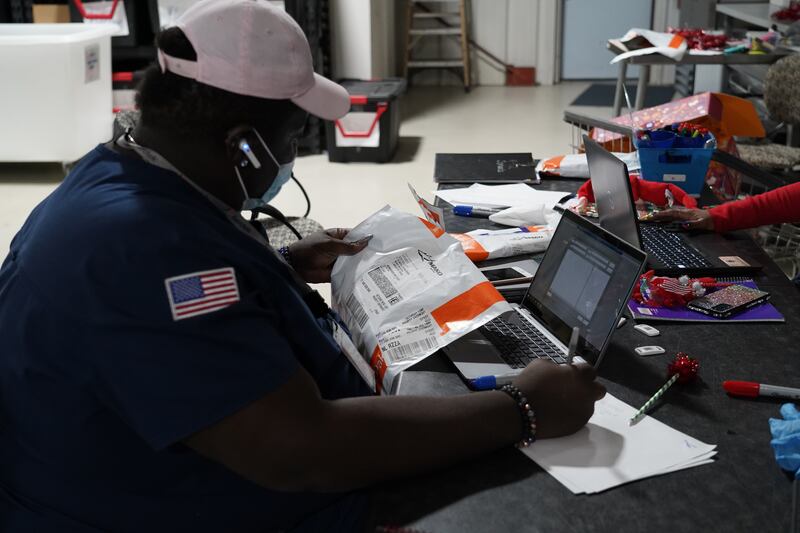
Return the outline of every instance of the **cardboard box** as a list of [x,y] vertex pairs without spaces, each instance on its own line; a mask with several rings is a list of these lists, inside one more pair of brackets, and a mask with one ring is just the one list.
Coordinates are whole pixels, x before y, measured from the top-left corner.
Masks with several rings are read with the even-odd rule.
[[65,4],[33,4],[33,23],[70,23],[70,14],[69,5]]

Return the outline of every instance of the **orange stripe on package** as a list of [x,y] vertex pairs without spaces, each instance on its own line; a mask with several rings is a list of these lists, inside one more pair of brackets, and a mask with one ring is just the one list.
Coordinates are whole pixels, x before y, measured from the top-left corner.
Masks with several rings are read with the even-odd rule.
[[462,251],[462,243],[429,222],[387,206],[369,217],[350,232],[346,240],[357,240],[369,234],[374,236],[363,251],[353,256],[342,256],[337,259],[332,272],[332,306],[347,325],[355,346],[375,372],[382,392],[391,390],[393,381],[400,372],[465,334],[512,309]]
[[477,230],[464,234],[450,234],[460,242],[467,257],[474,262],[513,256],[523,254],[537,253],[546,250],[549,244],[560,216],[556,216],[551,224],[539,226],[531,226],[511,228],[502,230]]
[[459,241],[464,252],[469,259],[474,262],[478,262],[483,261],[489,258],[489,252],[473,237],[467,234],[450,234]]
[[472,320],[487,308],[505,299],[490,282],[486,281],[475,286],[459,295],[433,311],[432,315],[443,332],[450,331],[451,324],[456,328],[458,324]]
[[561,164],[565,157],[566,156],[563,155],[550,158],[541,163],[541,167],[540,171],[548,174],[557,176],[561,174],[560,173]]
[[678,48],[683,44],[685,40],[681,35],[675,34],[673,38],[669,41],[668,47],[673,48]]

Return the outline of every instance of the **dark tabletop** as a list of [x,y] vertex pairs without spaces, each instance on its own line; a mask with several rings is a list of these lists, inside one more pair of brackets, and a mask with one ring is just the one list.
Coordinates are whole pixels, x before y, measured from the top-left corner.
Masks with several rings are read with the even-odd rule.
[[[599,378],[611,394],[637,408],[665,382],[666,363],[679,350],[700,359],[700,383],[672,391],[650,414],[659,420],[706,443],[718,445],[718,454],[712,464],[642,480],[593,495],[575,495],[517,450],[509,449],[427,475],[377,487],[373,492],[373,524],[403,526],[430,533],[456,532],[647,531],[749,531],[772,532],[789,530],[791,505],[791,481],[777,466],[770,446],[769,417],[777,417],[781,399],[734,399],[723,393],[721,382],[730,378],[797,387],[800,374],[800,292],[743,231],[729,236],[734,245],[759,254],[765,268],[755,279],[759,287],[772,293],[771,301],[786,318],[786,323],[722,324],[679,324],[653,321],[662,336],[651,339],[634,330],[632,320],[616,331],[607,355],[599,369]],[[447,395],[468,392],[445,358],[437,353],[402,375],[401,394]],[[457,217],[447,211],[446,228],[453,233],[492,225],[488,221]],[[574,192],[582,182],[578,180],[546,180],[536,188]],[[667,354],[642,358],[633,352],[634,347],[653,344],[665,347]]]

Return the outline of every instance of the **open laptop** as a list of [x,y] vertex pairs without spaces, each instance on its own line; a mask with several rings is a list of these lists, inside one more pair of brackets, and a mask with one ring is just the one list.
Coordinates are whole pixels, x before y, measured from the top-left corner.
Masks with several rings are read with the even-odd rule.
[[443,351],[466,381],[485,376],[500,376],[518,373],[529,363],[537,358],[545,358],[559,364],[565,364],[569,341],[573,327],[578,326],[580,333],[576,360],[582,360],[595,366],[599,365],[615,328],[646,261],[646,254],[596,225],[566,210],[553,236],[547,251],[521,304],[517,307],[444,347]]
[[690,238],[667,225],[656,223],[639,223],[626,164],[584,135],[584,143],[600,224],[604,228],[648,253],[648,266],[660,274],[697,276],[712,275],[734,276],[754,273],[761,269],[761,265],[751,257],[745,257],[722,236],[717,234],[706,234],[699,238]]

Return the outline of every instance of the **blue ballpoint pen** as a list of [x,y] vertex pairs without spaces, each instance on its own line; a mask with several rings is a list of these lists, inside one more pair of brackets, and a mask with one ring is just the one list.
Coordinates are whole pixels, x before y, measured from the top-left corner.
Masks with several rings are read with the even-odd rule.
[[468,205],[457,205],[453,207],[453,214],[460,216],[483,218],[487,218],[508,208],[505,207],[495,208],[479,208]]

